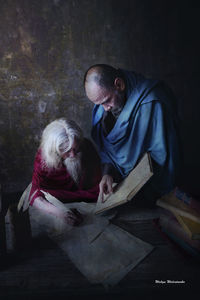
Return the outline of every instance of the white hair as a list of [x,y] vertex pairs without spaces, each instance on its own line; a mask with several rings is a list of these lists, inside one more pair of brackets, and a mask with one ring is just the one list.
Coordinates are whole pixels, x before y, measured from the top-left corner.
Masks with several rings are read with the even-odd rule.
[[61,154],[67,152],[72,146],[74,139],[81,141],[83,137],[82,131],[78,125],[72,120],[67,120],[63,118],[54,121],[47,125],[42,133],[41,144],[42,157],[44,161],[44,165],[50,168],[58,168],[61,162]]

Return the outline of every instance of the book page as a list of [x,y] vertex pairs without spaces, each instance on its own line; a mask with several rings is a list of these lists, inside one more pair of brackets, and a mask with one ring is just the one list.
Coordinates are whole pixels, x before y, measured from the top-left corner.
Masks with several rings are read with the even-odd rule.
[[95,213],[97,214],[103,211],[125,203],[133,198],[136,194],[142,187],[150,178],[153,174],[150,155],[146,153],[137,165],[121,183],[115,185],[113,189],[113,193],[107,196],[107,197],[104,202],[100,201],[100,199],[98,199],[97,204],[95,209]]

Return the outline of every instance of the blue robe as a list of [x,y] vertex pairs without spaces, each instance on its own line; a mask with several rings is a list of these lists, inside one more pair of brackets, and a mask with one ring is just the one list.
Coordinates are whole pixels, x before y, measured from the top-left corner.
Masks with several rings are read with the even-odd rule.
[[167,193],[175,186],[175,182],[179,168],[179,138],[177,126],[176,103],[173,95],[163,82],[155,80],[146,79],[142,76],[129,71],[121,70],[126,84],[126,92],[127,100],[114,126],[107,136],[105,136],[102,129],[101,122],[103,116],[104,110],[101,105],[95,105],[93,110],[92,127],[92,137],[98,147],[102,162],[112,164],[114,168],[118,171],[122,179],[128,175],[130,171],[134,168],[145,152],[149,152],[152,158],[154,174],[150,182],[152,189],[160,195]]

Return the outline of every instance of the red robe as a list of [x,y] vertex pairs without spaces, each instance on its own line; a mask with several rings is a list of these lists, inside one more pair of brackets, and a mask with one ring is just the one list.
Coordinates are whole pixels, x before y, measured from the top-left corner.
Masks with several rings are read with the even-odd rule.
[[[39,190],[44,190],[63,202],[79,202],[77,201],[93,202],[97,200],[99,192],[99,183],[101,179],[101,169],[100,160],[98,155],[94,147],[90,141],[86,139],[84,139],[81,146],[82,158],[82,173],[79,185],[77,186],[76,184],[68,173],[65,166],[63,165],[58,169],[50,169],[45,166],[42,156],[40,147],[35,157],[31,191],[28,199],[31,199],[30,205],[32,205],[35,199],[40,196],[44,197],[43,193]],[[31,198],[32,194],[37,190],[36,194]]]

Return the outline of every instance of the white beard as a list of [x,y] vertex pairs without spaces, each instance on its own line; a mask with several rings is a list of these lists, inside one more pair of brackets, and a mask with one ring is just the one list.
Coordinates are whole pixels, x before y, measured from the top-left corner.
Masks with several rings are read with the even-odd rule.
[[81,158],[82,154],[81,152],[77,154],[75,158],[66,158],[63,162],[67,170],[67,171],[70,175],[77,185],[79,184],[82,171]]

